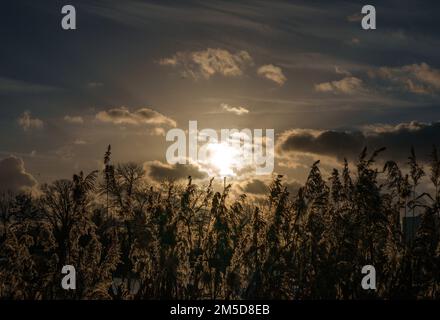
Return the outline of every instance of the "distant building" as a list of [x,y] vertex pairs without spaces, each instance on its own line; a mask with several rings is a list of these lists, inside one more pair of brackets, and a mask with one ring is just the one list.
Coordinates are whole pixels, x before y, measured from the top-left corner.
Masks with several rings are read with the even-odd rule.
[[402,222],[403,233],[405,242],[408,243],[412,243],[420,226],[421,222],[421,215],[417,215],[413,217],[403,217]]

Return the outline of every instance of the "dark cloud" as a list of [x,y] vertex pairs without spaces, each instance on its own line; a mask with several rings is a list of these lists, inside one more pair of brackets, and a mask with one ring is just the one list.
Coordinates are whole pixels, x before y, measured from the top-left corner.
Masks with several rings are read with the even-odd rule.
[[286,186],[289,193],[293,195],[296,195],[299,189],[302,185],[299,182],[295,181],[291,181],[293,182],[288,182],[284,185]]
[[352,159],[356,159],[364,147],[368,147],[371,150],[386,147],[385,157],[406,162],[412,145],[422,160],[426,160],[434,145],[440,143],[440,123],[436,122],[430,124],[415,122],[410,123],[403,123],[395,126],[383,125],[377,125],[364,127],[362,131],[339,131],[289,130],[282,134],[278,143],[278,150],[282,153],[290,152],[311,153],[315,154],[335,157],[339,159],[347,158]]
[[195,165],[191,164],[177,164],[173,165],[165,164],[161,162],[157,161],[153,161],[145,164],[150,177],[157,181],[172,180],[179,180],[186,179],[190,176],[194,179],[203,179],[207,177],[206,173],[200,170],[200,168]]
[[33,188],[37,185],[37,182],[33,176],[26,172],[24,167],[24,163],[22,159],[13,156],[0,160],[0,192],[4,192],[9,191],[14,193],[22,191],[29,190]]
[[286,132],[282,135],[279,144],[281,151],[286,151],[303,152],[341,157],[348,157],[362,149],[365,141],[365,136],[360,132],[321,131],[317,132],[312,130],[298,130],[294,129]]
[[269,189],[267,184],[263,181],[258,179],[253,179],[249,181],[248,181],[242,186],[241,187],[242,191],[246,193],[258,194],[265,194],[267,193]]
[[[239,184],[239,190],[244,193],[259,196],[264,196],[268,195],[270,187],[272,180],[268,179],[264,180],[253,178],[252,179],[244,181]],[[296,194],[301,186],[297,181],[285,181],[284,179],[283,184],[287,189],[290,194]]]

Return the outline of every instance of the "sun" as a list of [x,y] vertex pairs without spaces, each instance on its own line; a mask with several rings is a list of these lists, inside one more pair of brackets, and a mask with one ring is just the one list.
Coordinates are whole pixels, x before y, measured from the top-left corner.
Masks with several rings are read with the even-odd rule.
[[210,143],[207,147],[208,153],[208,157],[207,161],[211,168],[219,175],[223,177],[230,176],[235,176],[234,169],[238,167],[239,165],[238,161],[239,157],[239,153],[237,149],[231,146],[226,143]]

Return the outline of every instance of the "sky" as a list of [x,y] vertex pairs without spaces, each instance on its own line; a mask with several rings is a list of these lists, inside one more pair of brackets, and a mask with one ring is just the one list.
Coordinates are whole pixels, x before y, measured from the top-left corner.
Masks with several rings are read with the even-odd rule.
[[[413,145],[421,161],[426,161],[432,145],[439,141],[440,63],[440,3],[436,1],[253,1],[238,1],[54,0],[2,1],[0,19],[0,190],[31,187],[58,179],[71,177],[73,173],[102,168],[103,155],[108,144],[112,145],[114,162],[134,162],[144,165],[151,181],[185,178],[189,175],[201,180],[209,178],[209,174],[195,164],[173,165],[167,163],[165,157],[169,144],[165,137],[168,130],[175,128],[188,129],[188,121],[196,119],[199,128],[275,129],[275,174],[283,174],[292,186],[305,181],[311,164],[319,158],[324,173],[340,165],[344,158],[354,161],[364,146],[373,148],[388,147],[382,157],[405,163]],[[233,178],[243,191],[257,194],[265,189],[265,184],[272,176],[256,176],[251,171],[236,173]],[[374,5],[377,13],[377,30],[363,30],[361,26],[361,7],[366,4]],[[68,3],[76,8],[77,30],[63,30],[61,8]]]

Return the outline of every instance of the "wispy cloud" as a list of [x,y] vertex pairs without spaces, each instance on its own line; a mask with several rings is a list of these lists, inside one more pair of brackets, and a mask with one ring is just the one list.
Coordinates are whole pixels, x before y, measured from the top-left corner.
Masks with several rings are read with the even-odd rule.
[[96,119],[102,122],[117,124],[142,125],[140,124],[155,125],[164,125],[172,127],[176,127],[176,121],[156,111],[149,108],[142,108],[132,111],[125,107],[120,107],[98,112],[96,115]]
[[238,115],[248,114],[249,112],[249,110],[245,108],[240,106],[236,107],[237,106],[231,106],[227,104],[221,104],[221,107],[224,111]]
[[84,140],[80,139],[75,139],[77,140],[74,140],[73,144],[76,145],[85,145],[88,143]]
[[56,88],[49,86],[31,83],[28,82],[11,79],[0,77],[0,94],[31,94],[44,93],[57,90]]
[[361,21],[363,17],[361,13],[359,13],[357,12],[347,16],[346,18],[348,22],[359,22]]
[[91,89],[102,87],[105,85],[101,82],[89,82],[88,84],[87,82],[87,87]]
[[320,83],[315,85],[315,90],[319,92],[328,92],[337,93],[352,94],[357,93],[361,88],[362,90],[363,82],[360,78],[354,77],[349,76],[337,81],[335,81]]
[[72,124],[83,124],[84,122],[84,121],[83,117],[79,116],[72,116],[66,115],[64,118],[65,121]]
[[355,45],[359,45],[361,42],[361,40],[359,38],[355,37],[354,36],[351,40],[351,44]]

